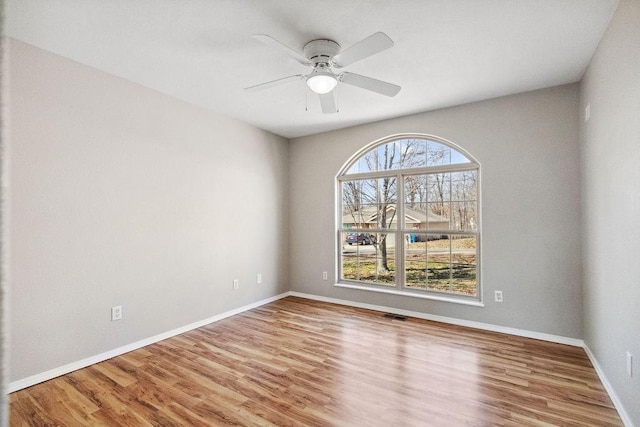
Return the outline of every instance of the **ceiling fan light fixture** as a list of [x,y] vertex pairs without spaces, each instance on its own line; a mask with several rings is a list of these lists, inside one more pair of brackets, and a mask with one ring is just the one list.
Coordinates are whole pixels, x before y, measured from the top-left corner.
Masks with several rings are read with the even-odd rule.
[[336,76],[330,72],[324,71],[316,71],[311,74],[307,77],[306,82],[309,88],[314,92],[318,94],[326,94],[332,91],[336,86],[338,82]]

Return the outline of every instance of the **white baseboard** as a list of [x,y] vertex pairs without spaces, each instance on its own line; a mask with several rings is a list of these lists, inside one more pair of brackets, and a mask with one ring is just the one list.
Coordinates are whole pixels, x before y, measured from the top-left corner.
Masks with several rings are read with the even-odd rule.
[[579,339],[537,332],[472,321],[406,310],[357,302],[326,297],[297,292],[290,292],[290,295],[308,299],[373,310],[423,319],[461,326],[513,335],[546,341],[578,347],[584,347],[584,341]]
[[625,409],[601,367],[593,353],[585,343],[584,348],[591,362],[595,369],[597,374],[614,405],[621,419],[626,427],[634,427],[634,424],[630,416]]
[[146,346],[221,320],[283,298],[289,296],[291,292],[286,292],[281,294],[234,309],[188,325],[135,342],[112,350],[104,353],[93,356],[50,370],[25,378],[12,382],[8,384],[8,394],[77,370],[112,358]]

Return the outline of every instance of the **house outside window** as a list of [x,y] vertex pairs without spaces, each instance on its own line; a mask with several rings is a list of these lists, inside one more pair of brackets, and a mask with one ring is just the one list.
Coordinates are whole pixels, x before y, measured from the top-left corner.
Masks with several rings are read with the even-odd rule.
[[413,134],[393,136],[374,143],[357,153],[345,166],[337,177],[338,191],[338,286],[350,287],[458,302],[477,303],[481,300],[480,281],[480,165],[471,155],[451,142],[433,136]]

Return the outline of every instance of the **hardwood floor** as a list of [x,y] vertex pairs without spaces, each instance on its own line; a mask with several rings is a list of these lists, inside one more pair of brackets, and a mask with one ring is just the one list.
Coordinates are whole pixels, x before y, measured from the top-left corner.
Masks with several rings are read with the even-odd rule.
[[619,426],[623,425],[583,349],[411,318],[401,321],[383,317],[383,313],[290,297],[11,394],[10,398],[10,425],[113,426],[209,426],[213,425],[298,426],[534,426],[547,425],[574,426]]

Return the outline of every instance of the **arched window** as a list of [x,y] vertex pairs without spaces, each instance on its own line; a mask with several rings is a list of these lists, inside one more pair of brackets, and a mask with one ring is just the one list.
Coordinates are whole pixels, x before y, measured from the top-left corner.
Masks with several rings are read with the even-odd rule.
[[339,278],[337,286],[354,287],[438,299],[473,302],[480,301],[480,250],[479,191],[480,165],[464,150],[443,139],[425,135],[399,135],[377,141],[359,152],[346,164],[337,178],[339,195],[338,230]]

